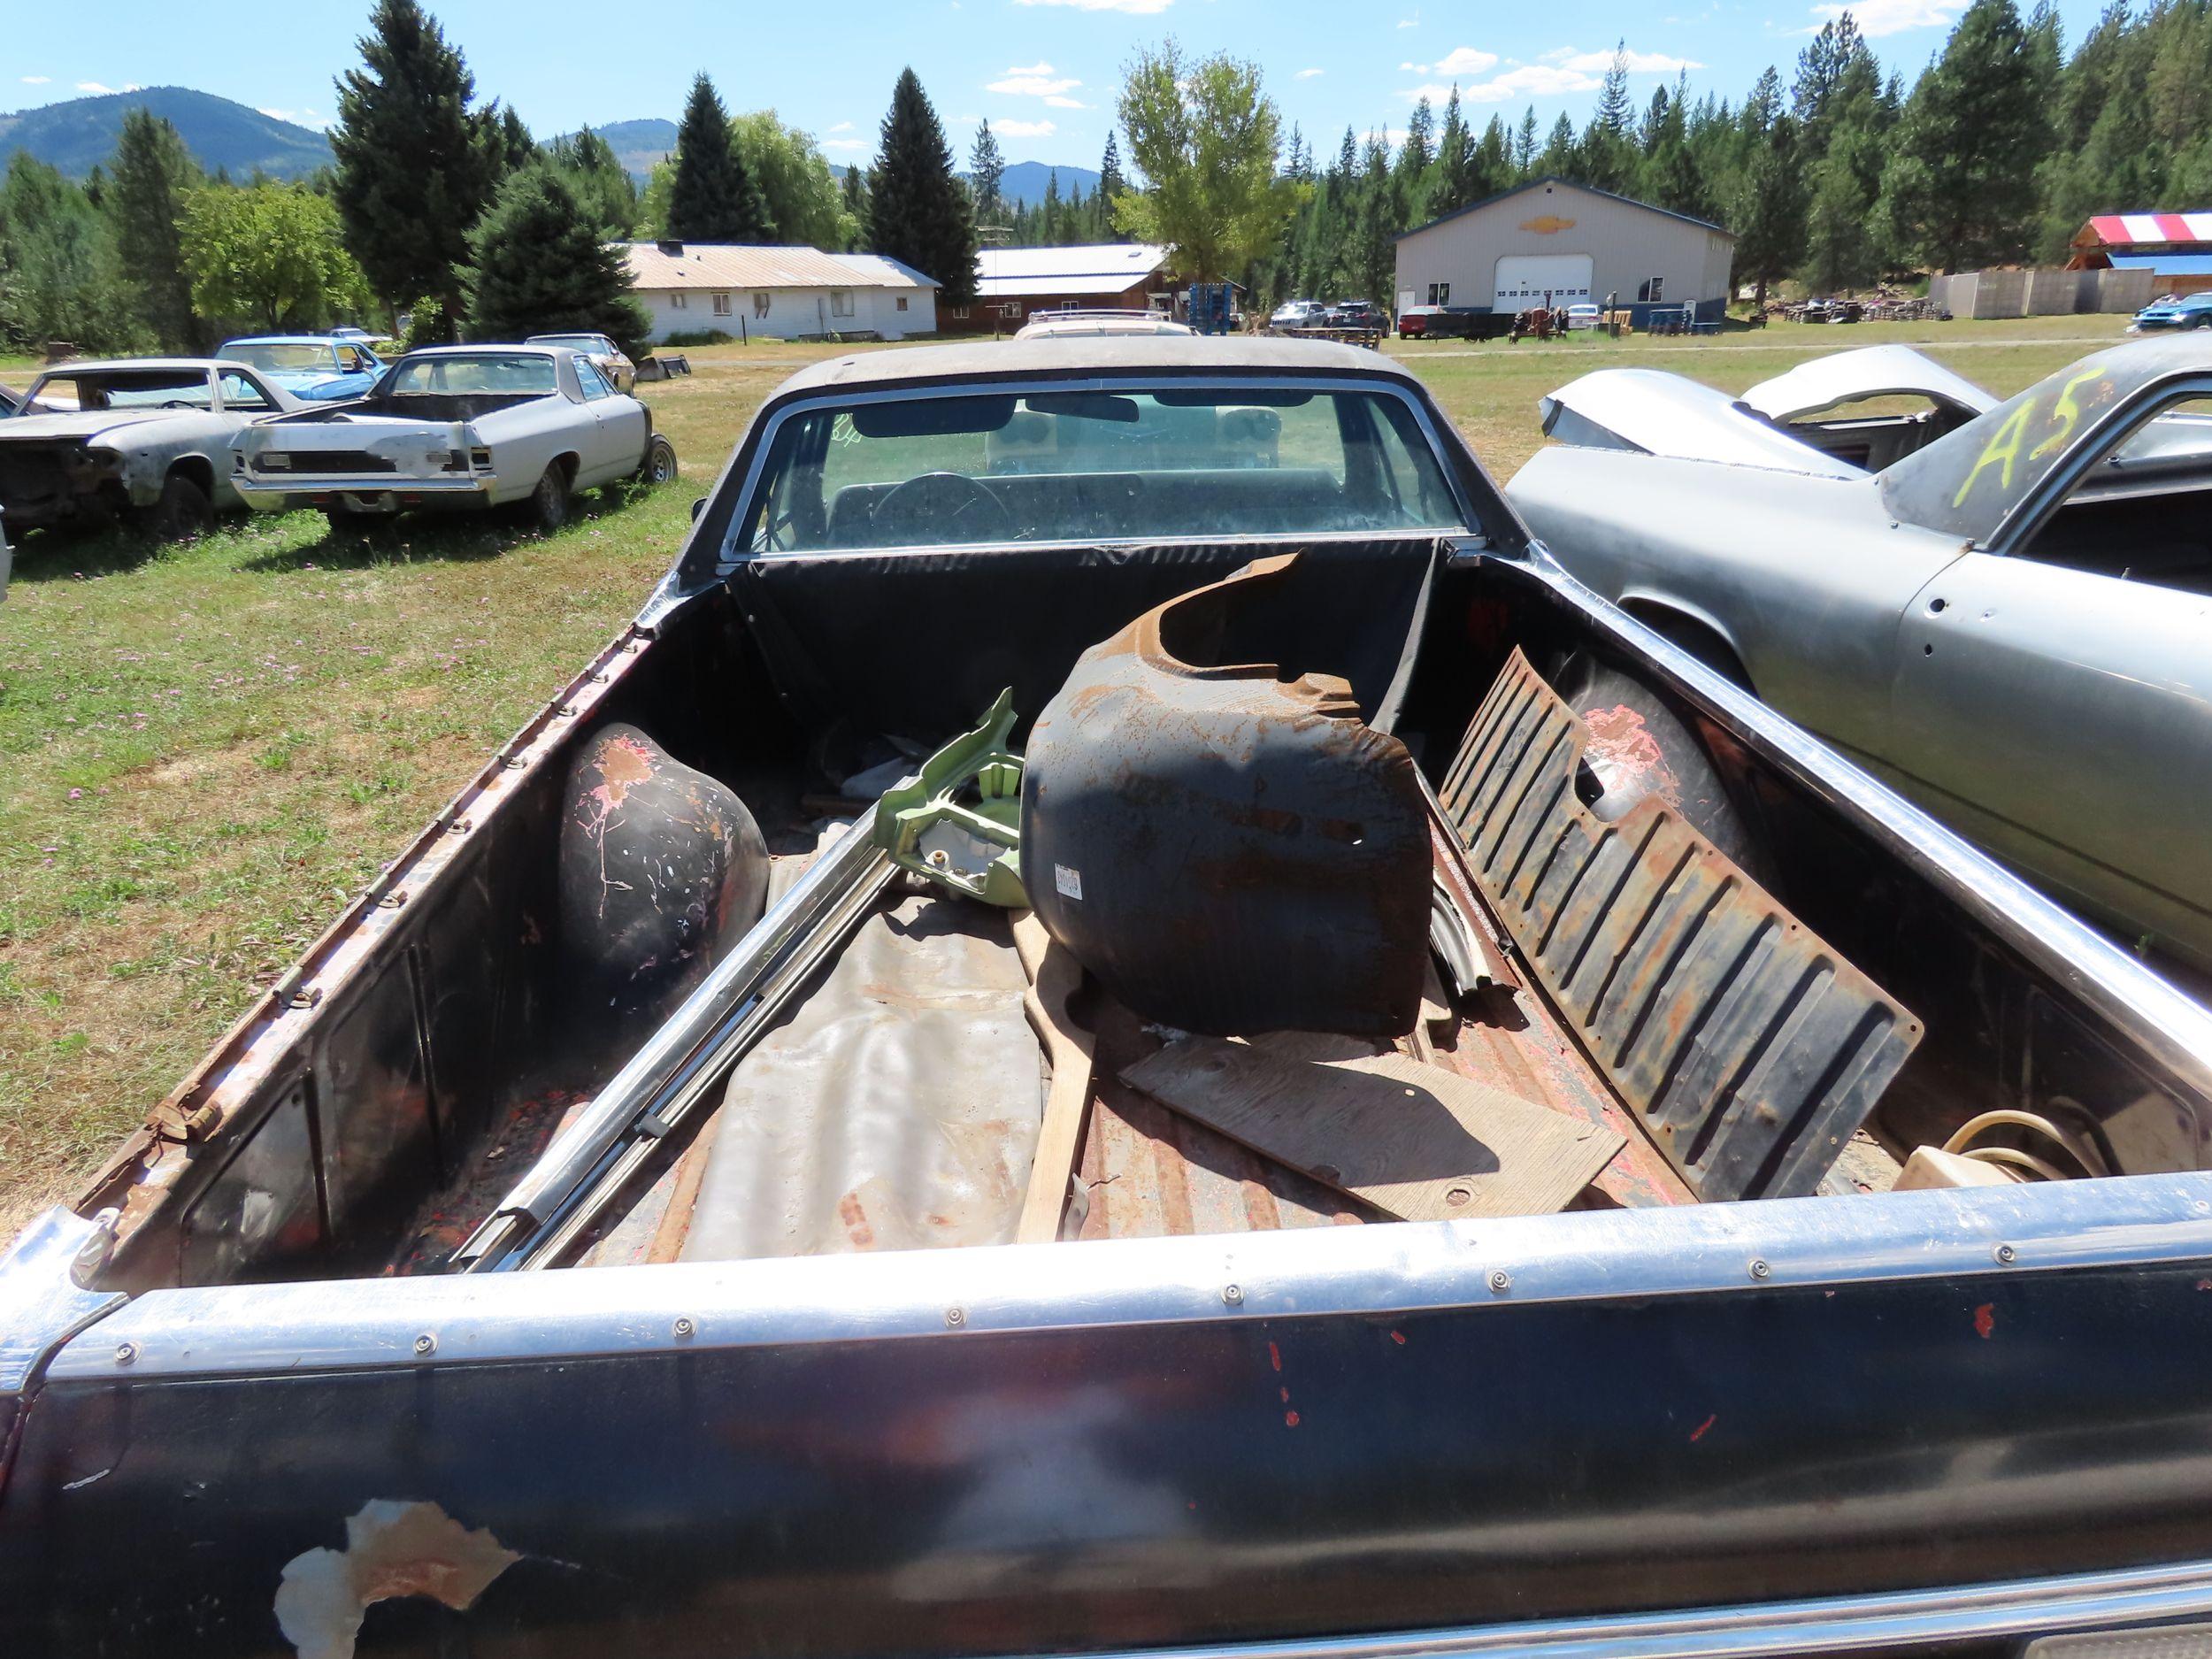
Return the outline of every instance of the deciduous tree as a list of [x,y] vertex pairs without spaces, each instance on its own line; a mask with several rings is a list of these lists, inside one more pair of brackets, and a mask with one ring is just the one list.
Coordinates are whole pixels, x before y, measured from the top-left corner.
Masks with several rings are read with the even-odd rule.
[[1117,223],[1138,241],[1173,244],[1181,274],[1196,281],[1240,277],[1277,244],[1305,188],[1276,171],[1280,138],[1280,114],[1263,91],[1257,65],[1219,53],[1194,60],[1171,37],[1157,47],[1143,50],[1127,65],[1118,102],[1119,125],[1130,134],[1132,157],[1146,184],[1117,198]]
[[263,182],[242,188],[211,185],[192,194],[182,226],[182,250],[196,308],[211,317],[242,318],[265,332],[319,328],[361,304],[366,287],[361,270],[347,251],[340,214],[329,200],[296,183]]

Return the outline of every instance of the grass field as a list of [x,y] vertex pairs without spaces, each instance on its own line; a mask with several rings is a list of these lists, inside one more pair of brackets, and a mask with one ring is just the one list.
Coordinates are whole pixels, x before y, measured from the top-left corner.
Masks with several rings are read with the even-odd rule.
[[[195,545],[157,551],[130,537],[27,537],[0,618],[0,1239],[75,1185],[506,735],[632,613],[674,553],[694,497],[707,489],[754,407],[785,375],[834,349],[768,343],[690,353],[695,375],[647,390],[687,469],[679,485],[593,501],[562,533],[542,541],[506,522],[403,519],[361,538],[331,539],[316,514],[235,520]],[[1677,370],[1736,391],[1823,351],[1909,340],[1991,388],[2008,393],[2118,335],[2121,319],[2055,318],[2011,323],[1793,327],[1719,338],[1392,346],[1417,369],[1501,482],[1537,447],[1536,399],[1586,369],[1627,363]],[[33,371],[0,361],[0,377],[19,387]]]

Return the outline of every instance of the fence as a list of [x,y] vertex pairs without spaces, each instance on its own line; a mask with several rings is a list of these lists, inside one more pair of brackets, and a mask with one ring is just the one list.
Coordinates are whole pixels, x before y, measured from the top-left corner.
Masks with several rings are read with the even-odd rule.
[[2072,314],[2131,314],[2147,303],[2153,293],[2155,273],[2148,268],[2085,270],[2002,268],[1932,277],[1929,294],[1931,302],[1956,317],[1978,319]]

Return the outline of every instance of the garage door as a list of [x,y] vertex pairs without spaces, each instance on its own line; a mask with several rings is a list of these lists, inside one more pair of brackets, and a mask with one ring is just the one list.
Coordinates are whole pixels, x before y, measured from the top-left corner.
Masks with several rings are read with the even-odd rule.
[[1583,254],[1546,254],[1501,257],[1496,263],[1494,309],[1502,311],[1518,311],[1548,303],[1561,307],[1592,300],[1594,257]]

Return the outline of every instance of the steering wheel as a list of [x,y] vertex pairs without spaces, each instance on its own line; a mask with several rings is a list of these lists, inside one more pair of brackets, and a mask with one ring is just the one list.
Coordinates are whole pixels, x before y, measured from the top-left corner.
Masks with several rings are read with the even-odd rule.
[[929,540],[949,543],[1010,539],[1012,522],[1004,502],[983,481],[957,472],[941,471],[919,474],[899,484],[879,500],[870,514],[871,527],[891,544],[913,541],[923,530],[935,532]]

